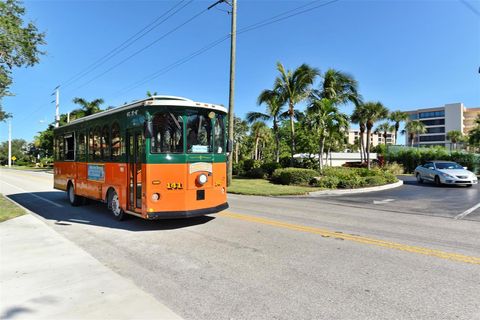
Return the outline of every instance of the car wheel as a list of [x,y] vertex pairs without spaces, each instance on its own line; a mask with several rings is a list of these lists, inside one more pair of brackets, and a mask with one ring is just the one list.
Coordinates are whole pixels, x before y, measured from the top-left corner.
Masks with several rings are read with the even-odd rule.
[[67,191],[68,199],[71,205],[74,206],[78,206],[83,203],[83,197],[81,197],[75,194],[75,192],[74,187],[72,183],[69,183]]
[[441,186],[441,182],[439,176],[435,176],[435,177],[434,181],[437,186]]
[[115,218],[119,221],[123,220],[124,219],[126,214],[125,213],[123,209],[121,208],[119,198],[116,192],[114,190],[110,195],[108,206],[111,210]]
[[417,173],[416,175],[416,179],[418,183],[423,183],[423,179],[421,177],[420,173]]

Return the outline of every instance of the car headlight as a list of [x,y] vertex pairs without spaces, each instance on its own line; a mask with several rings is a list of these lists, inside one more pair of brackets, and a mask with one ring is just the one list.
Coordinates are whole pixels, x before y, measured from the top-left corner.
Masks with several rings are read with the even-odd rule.
[[446,173],[442,173],[441,175],[446,178],[455,179],[455,177]]

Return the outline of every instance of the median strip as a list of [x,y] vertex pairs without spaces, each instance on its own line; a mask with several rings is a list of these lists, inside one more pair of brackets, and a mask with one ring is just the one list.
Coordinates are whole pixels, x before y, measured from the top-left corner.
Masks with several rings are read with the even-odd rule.
[[439,258],[449,260],[466,263],[480,265],[480,257],[469,256],[416,246],[412,246],[393,242],[343,233],[332,231],[325,229],[294,224],[247,215],[230,212],[224,212],[219,214],[219,216],[242,220],[291,230],[321,235],[323,237],[330,237],[365,244],[372,245],[397,250],[425,255]]

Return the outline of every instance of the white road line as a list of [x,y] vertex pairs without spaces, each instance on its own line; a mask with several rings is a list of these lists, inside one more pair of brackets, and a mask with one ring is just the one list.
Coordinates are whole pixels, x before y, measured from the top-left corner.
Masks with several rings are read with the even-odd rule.
[[373,204],[383,204],[394,201],[394,199],[386,199],[384,200],[378,200],[380,201],[375,200],[374,199]]
[[3,183],[18,190],[20,190],[27,193],[36,198],[42,200],[51,204],[57,207],[62,207],[64,206],[52,201],[45,198],[32,193],[17,186],[11,184],[4,181],[0,182]]
[[480,203],[477,204],[469,209],[458,215],[453,218],[456,220],[463,219],[463,218],[471,213],[477,209],[480,208]]

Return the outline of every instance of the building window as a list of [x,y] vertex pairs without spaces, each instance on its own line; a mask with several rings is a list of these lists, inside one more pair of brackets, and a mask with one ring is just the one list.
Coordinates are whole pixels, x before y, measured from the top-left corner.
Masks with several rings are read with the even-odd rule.
[[445,119],[436,119],[434,120],[424,120],[420,121],[425,125],[428,126],[440,125],[444,125],[445,123]]
[[427,128],[427,133],[445,133],[445,127],[434,127],[432,128]]
[[433,135],[429,136],[420,136],[419,139],[420,142],[424,142],[439,141],[445,141],[445,135]]
[[419,118],[430,118],[439,117],[443,117],[445,116],[445,112],[443,111],[433,111],[429,112],[420,112],[419,114]]

